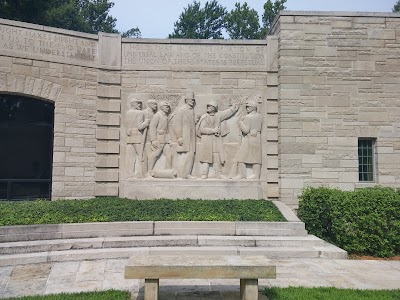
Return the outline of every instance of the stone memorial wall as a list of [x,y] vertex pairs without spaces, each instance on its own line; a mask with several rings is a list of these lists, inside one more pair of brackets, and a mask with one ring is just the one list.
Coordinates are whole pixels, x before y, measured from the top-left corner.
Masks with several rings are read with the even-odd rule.
[[[55,110],[52,199],[89,198],[95,196],[117,196],[141,199],[158,198],[201,198],[205,199],[232,198],[279,199],[294,208],[298,206],[297,196],[303,187],[325,185],[349,189],[376,184],[399,186],[400,178],[400,122],[398,118],[400,93],[400,18],[396,14],[284,12],[276,22],[267,40],[185,40],[127,39],[115,34],[100,33],[93,35],[0,19],[0,93],[25,95],[54,103]],[[373,139],[375,144],[375,174],[373,182],[360,182],[357,146],[359,138]]]

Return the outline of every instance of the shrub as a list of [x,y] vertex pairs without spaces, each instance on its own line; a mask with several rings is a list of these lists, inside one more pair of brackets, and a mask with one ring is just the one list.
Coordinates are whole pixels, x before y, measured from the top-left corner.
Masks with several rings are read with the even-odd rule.
[[350,192],[322,187],[320,188],[306,188],[300,197],[299,217],[306,223],[306,228],[310,233],[333,243],[351,253],[357,254],[378,256],[379,257],[388,257],[400,254],[400,195],[398,191],[392,188],[384,187],[379,187],[360,189]]
[[306,188],[300,196],[300,203],[298,213],[302,221],[306,223],[307,229],[309,232],[328,241],[333,242],[334,238],[332,234],[332,203],[342,196],[342,191],[336,189],[332,189],[324,187],[318,188]]
[[164,199],[156,200],[133,200],[121,198],[104,198],[85,200],[34,201],[8,202],[0,202],[0,226],[18,225],[41,224],[73,223],[96,222],[139,221],[285,221],[284,217],[271,201],[265,200],[168,200]]

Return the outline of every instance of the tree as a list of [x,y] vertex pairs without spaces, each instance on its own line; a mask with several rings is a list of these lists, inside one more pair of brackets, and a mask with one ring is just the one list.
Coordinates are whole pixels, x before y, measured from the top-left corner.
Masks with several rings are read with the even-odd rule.
[[116,19],[108,15],[109,11],[114,4],[114,3],[107,0],[50,0],[53,2],[53,6],[49,7],[44,13],[44,19],[42,22],[46,25],[83,32],[92,33],[96,33],[100,31],[105,32],[117,33],[116,27]]
[[42,0],[0,0],[0,17],[2,18],[33,23],[40,23],[41,20],[43,20],[43,11],[47,10],[51,7],[50,2],[52,1]]
[[287,0],[276,0],[273,4],[271,0],[268,0],[264,5],[264,13],[262,17],[262,22],[263,20],[264,27],[267,32],[270,30],[273,23],[276,17],[279,13],[282,10],[286,8],[283,4],[287,2]]
[[226,15],[225,22],[225,27],[231,39],[260,39],[265,37],[265,30],[260,26],[258,12],[254,9],[250,9],[245,1],[243,5],[237,2],[234,9]]
[[139,28],[137,26],[136,28],[132,28],[124,32],[122,32],[122,37],[131,38],[141,38],[141,32]]
[[219,39],[223,38],[222,31],[224,27],[224,19],[227,12],[226,8],[218,4],[216,0],[209,2],[207,1],[204,8],[200,8],[200,2],[195,1],[186,8],[184,10],[179,17],[178,21],[174,23],[174,32],[168,36],[170,38],[180,38],[203,39]]
[[393,12],[400,12],[400,0],[398,0],[396,4],[395,4],[393,8]]
[[[116,19],[109,15],[109,11],[113,7],[114,3],[107,0],[0,0],[0,17],[4,18],[55,27],[95,34],[99,32],[119,33],[116,28]],[[131,33],[140,32],[139,28],[133,28],[127,31]]]

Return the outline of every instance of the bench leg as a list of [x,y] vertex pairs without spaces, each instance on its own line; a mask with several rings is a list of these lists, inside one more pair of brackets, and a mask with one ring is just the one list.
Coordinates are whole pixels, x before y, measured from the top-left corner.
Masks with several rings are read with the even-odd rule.
[[258,300],[258,279],[240,279],[240,294],[241,300]]
[[159,279],[145,279],[145,285],[144,300],[158,300],[159,298]]

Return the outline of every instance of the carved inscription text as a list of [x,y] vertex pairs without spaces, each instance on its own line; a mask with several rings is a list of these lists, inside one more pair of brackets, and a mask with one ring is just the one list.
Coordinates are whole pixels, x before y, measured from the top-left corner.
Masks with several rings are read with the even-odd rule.
[[263,66],[266,64],[266,46],[262,45],[174,45],[152,44],[138,44],[128,43],[123,45],[123,53],[122,64],[125,66],[189,66],[187,67],[198,66],[230,67]]
[[0,50],[10,51],[14,53],[28,53],[32,55],[38,55],[42,56],[64,58],[70,60],[85,61],[94,62],[97,56],[97,42],[89,39],[75,37],[52,33],[29,29],[15,27],[4,25],[0,25]]

